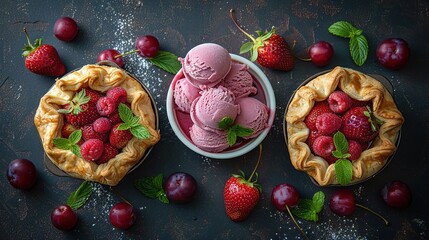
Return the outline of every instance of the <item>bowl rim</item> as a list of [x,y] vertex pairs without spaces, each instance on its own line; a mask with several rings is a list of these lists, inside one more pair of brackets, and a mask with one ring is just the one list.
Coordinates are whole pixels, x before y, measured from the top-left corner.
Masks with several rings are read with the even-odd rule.
[[[274,122],[276,107],[275,95],[273,89],[269,80],[260,68],[246,58],[230,53],[231,60],[246,64],[249,68],[249,70],[254,77],[257,78],[264,92],[267,106],[270,110],[268,121],[269,126],[264,130],[255,138],[245,145],[237,149],[218,153],[214,153],[202,150],[192,143],[183,133],[176,120],[176,116],[174,107],[173,88],[174,81],[171,82],[167,93],[166,106],[167,116],[171,127],[176,135],[183,144],[193,151],[206,157],[218,159],[228,159],[241,156],[249,152],[259,145],[266,137],[271,129]],[[179,75],[181,70],[175,75],[175,76]]]

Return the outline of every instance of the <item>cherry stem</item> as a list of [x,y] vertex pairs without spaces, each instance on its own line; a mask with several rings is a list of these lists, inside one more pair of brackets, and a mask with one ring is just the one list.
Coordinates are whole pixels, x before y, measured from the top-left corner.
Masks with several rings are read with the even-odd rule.
[[135,49],[130,51],[114,56],[114,59],[127,55],[132,54],[137,52],[141,52],[139,51],[141,50]]
[[366,207],[360,204],[356,203],[355,205],[368,211],[374,214],[380,218],[384,221],[386,226],[390,225],[389,224],[388,220],[386,219],[378,213],[369,208]]
[[111,186],[110,185],[110,190],[112,190],[112,192],[113,192],[117,195],[125,202],[131,206],[133,205],[129,202],[129,201],[124,198],[122,194]]
[[23,31],[27,39],[28,44],[32,49],[33,47],[33,46],[30,41],[28,33],[25,27],[23,27]]
[[233,13],[234,13],[234,9],[230,9],[230,16],[237,28],[242,32],[254,42],[256,42],[256,39],[248,33],[238,25],[237,21],[234,16]]
[[303,230],[299,225],[295,219],[288,205],[286,203],[285,207],[289,214],[292,219],[292,220],[296,226],[307,240],[309,239]]
[[250,182],[257,170],[258,166],[259,166],[262,154],[262,144],[260,144],[259,147],[259,156],[255,167],[253,171],[248,179],[249,183]]

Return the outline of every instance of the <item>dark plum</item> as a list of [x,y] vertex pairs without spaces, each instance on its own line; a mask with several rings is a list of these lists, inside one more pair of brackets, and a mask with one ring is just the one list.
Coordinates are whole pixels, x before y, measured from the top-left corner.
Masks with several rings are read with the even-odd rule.
[[387,68],[392,69],[398,69],[404,66],[407,62],[409,58],[410,50],[408,44],[404,39],[398,38],[389,38],[382,41],[378,46],[376,51],[376,55],[377,59],[381,65]]
[[73,211],[71,207],[67,205],[60,205],[53,210],[51,214],[51,221],[54,226],[58,229],[63,230],[70,230],[74,228],[78,220],[78,218],[77,214]]
[[145,35],[143,36],[139,36],[136,40],[136,49],[139,50],[138,53],[141,56],[146,58],[150,58],[155,57],[160,47],[160,46],[159,42],[157,38],[151,35]]
[[310,46],[308,53],[310,57],[312,62],[317,66],[322,67],[327,65],[330,61],[334,53],[334,50],[332,46],[329,42],[323,41],[319,41]]
[[408,186],[404,183],[400,181],[392,181],[384,186],[381,191],[381,195],[386,204],[391,207],[398,208],[405,208],[409,206],[411,202],[412,198],[412,195],[410,190]]
[[77,24],[75,20],[69,17],[61,17],[55,22],[53,31],[55,36],[60,40],[65,41],[71,41],[75,38],[78,33],[78,28]]
[[9,163],[7,171],[7,178],[10,184],[14,187],[20,189],[29,189],[35,185],[37,178],[37,173],[35,165],[29,160],[27,159],[15,159]]
[[125,202],[119,202],[112,207],[109,214],[109,218],[112,225],[117,228],[122,229],[127,229],[131,227],[134,223],[136,219],[136,215],[133,208],[129,203]]
[[181,172],[177,172],[170,175],[166,180],[164,187],[167,197],[171,201],[181,203],[185,203],[191,201],[196,193],[197,187],[197,183],[193,176],[187,173]]

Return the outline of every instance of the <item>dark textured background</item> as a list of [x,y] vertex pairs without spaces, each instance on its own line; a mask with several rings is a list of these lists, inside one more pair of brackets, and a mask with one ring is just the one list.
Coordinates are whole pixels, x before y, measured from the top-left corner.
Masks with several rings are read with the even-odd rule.
[[[330,212],[326,202],[318,223],[300,221],[301,225],[311,239],[429,239],[427,194],[429,142],[429,110],[427,69],[429,50],[427,46],[429,19],[429,2],[420,0],[404,1],[331,1],[327,0],[299,1],[189,1],[138,1],[134,0],[112,1],[41,1],[2,1],[0,24],[0,57],[0,185],[0,239],[274,239],[304,239],[286,214],[277,212],[270,202],[271,189],[277,184],[287,182],[296,186],[304,198],[310,198],[314,192],[321,190],[329,197],[335,188],[320,188],[314,185],[306,175],[292,168],[284,141],[282,123],[285,106],[294,89],[308,77],[318,72],[340,65],[364,72],[384,75],[394,86],[394,97],[405,118],[400,146],[393,160],[383,172],[367,182],[350,187],[357,195],[357,201],[383,214],[392,224],[387,227],[374,215],[358,208],[352,217],[339,217]],[[263,68],[274,89],[278,106],[274,126],[264,142],[263,160],[259,170],[261,183],[264,189],[261,200],[249,218],[241,223],[232,223],[224,212],[222,192],[224,184],[230,175],[240,169],[250,173],[258,156],[257,149],[239,158],[227,160],[215,160],[200,156],[188,149],[176,138],[167,120],[165,100],[169,84],[173,76],[152,66],[137,55],[125,57],[125,69],[136,75],[149,88],[155,99],[160,116],[161,140],[140,167],[124,178],[114,191],[94,183],[95,191],[89,202],[77,212],[80,218],[77,227],[69,232],[61,232],[51,225],[49,216],[53,208],[65,202],[69,194],[79,186],[82,180],[54,176],[43,167],[43,152],[33,119],[39,100],[54,82],[53,78],[36,75],[25,69],[21,49],[26,40],[21,30],[26,27],[32,39],[43,37],[45,42],[55,46],[69,71],[96,61],[97,54],[107,48],[116,48],[120,51],[132,50],[137,35],[153,34],[160,40],[162,49],[183,57],[193,46],[206,42],[214,42],[223,45],[229,52],[237,54],[246,37],[236,29],[228,15],[230,8],[235,8],[238,21],[250,32],[276,26],[279,33],[291,44],[296,41],[295,53],[299,55],[304,49],[317,40],[327,40],[333,44],[335,52],[332,62],[324,68],[317,68],[312,63],[299,61],[292,72],[279,72]],[[176,171],[184,171],[192,174],[197,180],[199,187],[197,197],[192,203],[184,205],[173,204],[167,205],[146,198],[133,187],[132,182],[139,177],[160,174],[168,175]],[[348,41],[329,34],[327,29],[333,22],[345,20],[362,29],[369,42],[369,56],[362,68],[353,64],[348,51]],[[400,37],[407,40],[412,50],[410,61],[406,67],[397,71],[386,70],[376,63],[375,50],[378,43],[387,37]],[[5,174],[8,163],[14,158],[29,158],[36,164],[39,177],[37,185],[29,191],[21,191],[9,186]],[[413,204],[405,210],[394,210],[384,204],[379,195],[380,187],[392,180],[401,180],[408,183],[413,193]],[[137,222],[131,229],[124,231],[113,229],[107,217],[112,205],[121,200],[119,193],[131,202],[138,213]],[[55,20],[63,15],[75,18],[80,28],[79,35],[72,43],[62,42],[55,38],[52,31]]]

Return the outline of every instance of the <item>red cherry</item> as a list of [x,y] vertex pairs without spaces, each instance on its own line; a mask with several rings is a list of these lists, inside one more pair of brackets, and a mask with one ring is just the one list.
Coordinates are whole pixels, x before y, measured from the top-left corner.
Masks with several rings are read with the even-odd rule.
[[122,229],[127,229],[131,227],[134,223],[136,219],[136,215],[131,205],[125,202],[119,202],[112,207],[110,212],[109,214],[109,218],[112,225],[117,228]]
[[404,66],[407,62],[409,57],[410,51],[408,44],[406,41],[400,38],[390,38],[382,41],[378,46],[376,51],[376,55],[377,59],[381,65],[387,68],[392,69],[398,69]]
[[97,62],[104,61],[102,60],[107,60],[111,61],[115,63],[120,67],[122,68],[123,66],[123,59],[121,55],[121,53],[114,49],[107,49],[100,52],[100,53],[97,57]]
[[52,211],[51,216],[51,221],[54,226],[58,229],[63,230],[69,230],[73,229],[76,224],[78,220],[78,218],[77,214],[73,211],[71,207],[67,205],[60,205]]
[[55,36],[60,40],[65,41],[71,41],[77,36],[78,32],[78,27],[76,21],[69,17],[61,17],[55,22],[53,31]]
[[334,53],[334,50],[332,46],[329,42],[323,41],[319,41],[310,46],[309,51],[308,53],[313,63],[317,66],[322,67],[328,65],[328,64],[332,57]]
[[156,56],[157,53],[160,47],[160,46],[159,42],[157,38],[151,35],[145,35],[143,36],[139,36],[136,41],[136,49],[139,50],[138,54],[143,57],[151,58]]
[[409,206],[411,202],[412,196],[411,192],[408,186],[404,183],[400,181],[392,181],[384,186],[382,190],[381,189],[381,194],[383,199],[388,206],[396,208],[405,208]]

